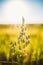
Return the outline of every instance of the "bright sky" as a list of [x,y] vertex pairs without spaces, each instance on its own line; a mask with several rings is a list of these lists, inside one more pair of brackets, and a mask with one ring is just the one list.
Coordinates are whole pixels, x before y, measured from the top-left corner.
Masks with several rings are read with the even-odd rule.
[[38,23],[43,23],[43,0],[7,0],[9,1],[5,0],[0,0],[0,24],[21,24],[22,22],[22,15],[25,19],[25,23],[31,23],[29,24]]

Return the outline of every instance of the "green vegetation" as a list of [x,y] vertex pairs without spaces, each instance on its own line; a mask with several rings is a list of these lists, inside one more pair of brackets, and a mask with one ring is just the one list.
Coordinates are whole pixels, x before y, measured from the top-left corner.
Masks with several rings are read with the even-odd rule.
[[[39,62],[39,60],[43,59],[43,36],[41,35],[41,29],[40,28],[38,32],[37,35],[30,35],[30,43],[28,45],[24,47],[24,44],[23,43],[18,44],[18,40],[17,39],[15,39],[15,36],[9,35],[7,33],[6,35],[0,35],[0,61],[6,61],[9,62],[9,63],[12,62],[12,65],[14,64],[15,65],[17,64],[17,65],[30,65],[29,63],[31,63],[31,65],[34,65],[34,64],[32,64],[32,62],[37,62],[37,65],[38,65]],[[3,65],[0,63],[0,65]],[[13,37],[14,39],[11,38]],[[20,48],[22,48],[20,49]],[[11,61],[9,62],[9,61]],[[15,63],[17,63],[15,64]],[[20,47],[19,46],[20,46]]]

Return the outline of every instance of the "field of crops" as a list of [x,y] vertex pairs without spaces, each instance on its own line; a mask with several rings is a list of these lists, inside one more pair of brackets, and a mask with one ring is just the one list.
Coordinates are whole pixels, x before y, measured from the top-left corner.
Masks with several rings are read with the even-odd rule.
[[[40,25],[35,24],[37,25],[26,25],[26,35],[29,35],[29,43],[27,45],[22,43],[19,44],[18,42],[18,38],[20,34],[21,29],[20,26],[21,25],[0,25],[0,65],[43,65],[43,25],[38,24]],[[26,39],[25,40],[26,42]]]

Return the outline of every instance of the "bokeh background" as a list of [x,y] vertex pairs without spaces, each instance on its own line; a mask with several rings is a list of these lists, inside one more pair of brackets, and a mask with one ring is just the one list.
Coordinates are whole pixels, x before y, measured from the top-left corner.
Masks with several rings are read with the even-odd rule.
[[[43,24],[26,24],[25,26],[26,26],[26,30],[25,31],[27,35],[29,35],[29,42],[28,42],[28,45],[24,44],[22,42],[20,44],[18,43],[18,37],[19,37],[21,31],[21,25],[20,24],[19,25],[14,25],[14,24],[13,25],[10,24],[10,25],[0,25],[0,65],[3,65],[4,64],[4,65],[40,65],[40,64],[43,65]],[[20,45],[20,48],[19,48],[19,45]],[[26,39],[25,39],[26,42]],[[20,48],[21,48],[21,49]],[[4,61],[4,62],[3,62]]]

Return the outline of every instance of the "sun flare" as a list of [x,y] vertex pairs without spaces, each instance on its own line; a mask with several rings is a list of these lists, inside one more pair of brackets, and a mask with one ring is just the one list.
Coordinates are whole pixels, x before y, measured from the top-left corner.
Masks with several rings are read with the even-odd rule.
[[[25,3],[22,1],[9,1],[11,2],[7,2],[5,7],[5,5],[3,6],[4,8],[4,14],[2,14],[3,16],[3,20],[5,23],[5,21],[9,21],[13,24],[14,22],[15,24],[22,23],[22,17],[23,15],[25,19],[26,19],[28,12],[27,8],[26,3]],[[10,22],[6,22],[8,23]]]

